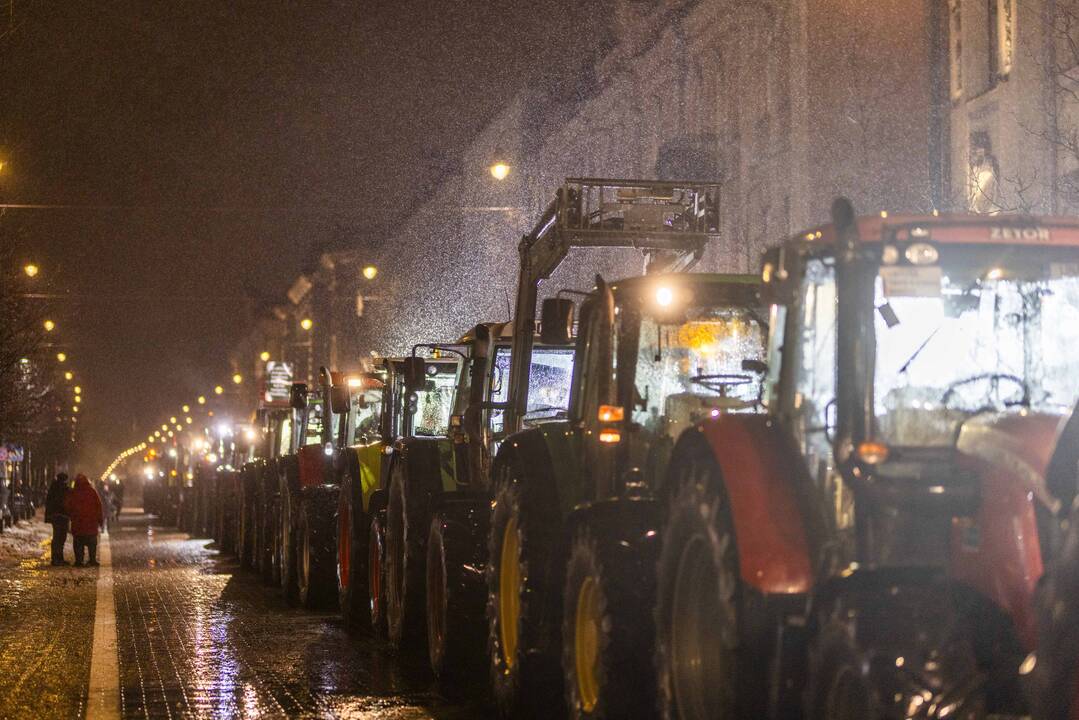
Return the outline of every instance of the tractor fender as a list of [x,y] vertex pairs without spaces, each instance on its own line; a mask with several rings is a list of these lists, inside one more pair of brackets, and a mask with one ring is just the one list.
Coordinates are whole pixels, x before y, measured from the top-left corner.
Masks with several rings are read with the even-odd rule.
[[737,542],[740,573],[744,583],[765,594],[804,594],[814,586],[818,552],[827,526],[819,499],[792,438],[772,419],[762,415],[721,415],[684,434],[675,450],[675,458],[689,449],[685,445],[703,439],[718,465],[730,506]]
[[661,520],[661,505],[657,500],[647,497],[633,498],[613,498],[580,505],[573,511],[567,520],[567,529],[571,537],[581,527],[587,526],[613,542],[627,554],[640,558],[657,556],[659,536],[658,531]]
[[517,479],[540,491],[544,501],[552,503],[560,517],[567,518],[577,505],[588,498],[582,497],[584,484],[581,469],[578,462],[578,434],[565,422],[553,422],[520,431],[507,438],[501,445],[493,465],[492,477],[497,478],[509,467]]
[[361,507],[365,513],[369,510],[371,495],[380,488],[383,461],[386,456],[382,442],[354,447],[348,449],[347,471],[353,482],[355,494],[354,501],[358,501],[357,507]]
[[[395,444],[394,452],[391,461],[390,477],[403,462],[410,482],[419,482],[433,492],[437,489],[447,489],[447,470],[441,462],[441,444],[446,440],[442,438],[411,437],[398,440]],[[452,478],[452,464],[449,471],[450,490],[456,488]]]

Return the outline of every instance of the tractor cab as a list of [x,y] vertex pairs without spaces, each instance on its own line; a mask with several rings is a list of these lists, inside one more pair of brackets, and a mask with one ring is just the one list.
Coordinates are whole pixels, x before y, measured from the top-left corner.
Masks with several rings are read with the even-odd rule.
[[994,216],[854,217],[848,203],[837,201],[832,224],[805,233],[767,254],[763,268],[765,291],[772,301],[766,401],[770,413],[793,434],[807,472],[826,499],[832,531],[824,567],[936,567],[975,589],[1008,615],[1016,636],[1027,647],[1034,642],[1033,595],[1047,553],[1052,553],[1053,515],[1069,507],[1077,491],[1074,471],[1079,441],[1064,425],[1079,395],[1079,358],[1069,351],[1079,338],[1079,222],[1064,219]]
[[760,412],[763,363],[768,326],[758,293],[759,283],[755,276],[692,273],[641,276],[608,285],[601,280],[595,292],[582,304],[568,411],[570,423],[581,430],[582,470],[595,476],[588,486],[596,499],[616,496],[630,486],[645,484],[654,489],[664,476],[674,445],[683,432],[707,420],[731,413]]

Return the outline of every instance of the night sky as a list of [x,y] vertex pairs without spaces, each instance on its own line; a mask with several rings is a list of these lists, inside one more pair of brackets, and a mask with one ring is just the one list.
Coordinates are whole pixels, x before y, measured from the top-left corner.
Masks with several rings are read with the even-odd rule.
[[395,212],[432,185],[471,136],[526,82],[572,86],[602,20],[582,2],[434,2],[46,2],[15,0],[0,17],[0,183],[0,203],[66,206],[43,209],[9,209],[0,220],[0,235],[22,256],[40,263],[54,290],[67,296],[52,309],[85,393],[79,453],[86,472],[97,472],[120,450],[227,376],[227,351],[242,333],[251,308],[282,299],[289,283],[319,248],[381,241]]

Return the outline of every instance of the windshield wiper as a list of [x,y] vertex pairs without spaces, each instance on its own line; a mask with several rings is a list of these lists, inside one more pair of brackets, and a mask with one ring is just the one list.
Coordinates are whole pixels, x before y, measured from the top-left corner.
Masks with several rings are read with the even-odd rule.
[[944,325],[938,325],[938,327],[918,346],[910,357],[902,365],[897,372],[897,374],[901,374],[905,373],[913,362],[921,353],[929,343],[941,329]]

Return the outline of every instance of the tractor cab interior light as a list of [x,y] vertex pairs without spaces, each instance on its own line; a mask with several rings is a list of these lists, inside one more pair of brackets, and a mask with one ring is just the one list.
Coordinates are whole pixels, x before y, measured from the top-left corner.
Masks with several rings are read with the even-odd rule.
[[621,433],[616,430],[604,430],[599,433],[599,442],[607,444],[615,444],[621,442]]
[[655,296],[655,300],[658,305],[662,307],[668,307],[674,302],[674,292],[669,286],[660,286],[656,291]]
[[889,447],[883,443],[870,441],[859,444],[857,448],[857,456],[860,461],[870,465],[876,465],[884,462],[888,459],[889,453]]
[[600,405],[598,411],[598,421],[606,423],[620,422],[624,420],[624,409],[622,406],[610,405]]
[[356,376],[349,376],[347,380],[347,384],[349,388],[360,388],[363,383],[363,378]]

